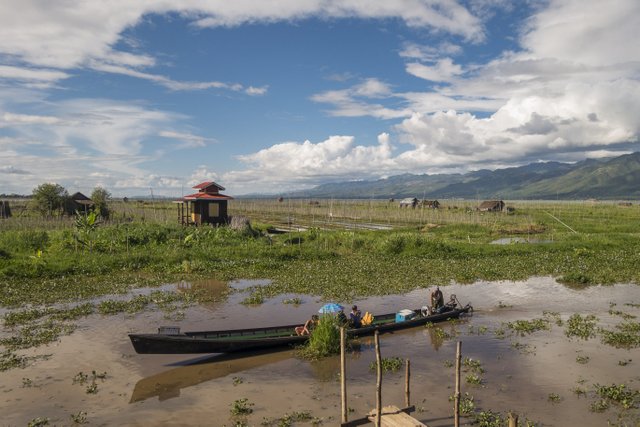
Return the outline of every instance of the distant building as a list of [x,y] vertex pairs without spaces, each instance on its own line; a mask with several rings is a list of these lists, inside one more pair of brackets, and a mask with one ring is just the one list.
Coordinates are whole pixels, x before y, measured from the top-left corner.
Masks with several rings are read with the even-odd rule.
[[65,213],[70,216],[75,215],[76,212],[87,215],[94,205],[94,202],[89,198],[80,192],[76,192],[68,198],[68,199],[65,203]]
[[414,197],[415,198],[407,198],[403,199],[399,202],[399,206],[400,208],[405,207],[409,207],[414,208],[416,207],[418,203],[418,199]]
[[207,181],[192,187],[199,192],[184,197],[174,202],[178,205],[178,222],[184,225],[194,225],[211,224],[216,225],[227,224],[229,220],[228,213],[227,202],[234,198],[223,194],[218,191],[224,191],[225,188],[212,181]]
[[489,201],[483,201],[478,208],[479,211],[490,212],[500,212],[504,209],[505,205],[505,203],[501,200],[493,200]]
[[436,200],[422,200],[421,204],[423,208],[437,209],[440,207],[440,203]]

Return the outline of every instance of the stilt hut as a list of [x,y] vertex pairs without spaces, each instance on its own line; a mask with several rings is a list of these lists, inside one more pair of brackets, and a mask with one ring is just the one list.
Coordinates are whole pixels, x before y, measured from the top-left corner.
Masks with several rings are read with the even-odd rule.
[[219,225],[228,223],[228,215],[227,202],[234,198],[220,193],[226,189],[213,181],[207,181],[192,187],[198,190],[198,192],[184,197],[176,201],[178,209],[178,221],[183,225],[199,225],[206,224]]
[[94,202],[89,198],[80,192],[77,192],[72,195],[68,199],[65,204],[65,213],[70,216],[75,215],[76,211],[86,215],[91,209],[94,205]]

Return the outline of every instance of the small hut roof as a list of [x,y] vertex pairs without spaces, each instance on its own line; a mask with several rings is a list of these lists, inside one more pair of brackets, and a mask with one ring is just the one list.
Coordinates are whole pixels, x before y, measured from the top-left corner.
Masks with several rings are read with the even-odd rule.
[[492,200],[488,201],[484,201],[480,204],[479,208],[481,209],[485,209],[492,208],[504,203],[503,201],[499,200]]
[[233,197],[222,194],[210,194],[202,192],[198,192],[190,195],[185,196],[181,199],[182,201],[193,200],[233,200]]
[[70,196],[70,199],[77,202],[82,201],[88,201],[92,200],[90,199],[86,196],[80,192],[77,192]]
[[213,181],[205,181],[191,188],[202,190],[215,186],[218,190],[220,190],[224,191],[226,189]]

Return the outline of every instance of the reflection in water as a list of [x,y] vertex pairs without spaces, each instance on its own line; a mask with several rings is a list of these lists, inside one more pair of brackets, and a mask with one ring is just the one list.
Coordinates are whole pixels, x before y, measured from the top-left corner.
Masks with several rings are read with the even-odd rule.
[[131,398],[130,403],[141,401],[157,396],[162,401],[179,396],[182,389],[231,374],[286,360],[294,355],[292,349],[278,352],[255,352],[238,357],[238,355],[219,355],[203,358],[198,358],[193,364],[165,371],[139,380],[136,384]]

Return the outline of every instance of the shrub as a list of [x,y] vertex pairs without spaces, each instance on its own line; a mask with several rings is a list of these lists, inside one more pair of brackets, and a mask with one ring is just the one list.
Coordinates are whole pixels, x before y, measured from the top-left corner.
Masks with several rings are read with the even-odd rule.
[[313,330],[305,347],[302,348],[300,353],[302,357],[309,359],[317,359],[340,353],[340,334],[339,330],[340,326],[339,322],[336,316],[329,314],[325,314],[320,319],[319,323]]

